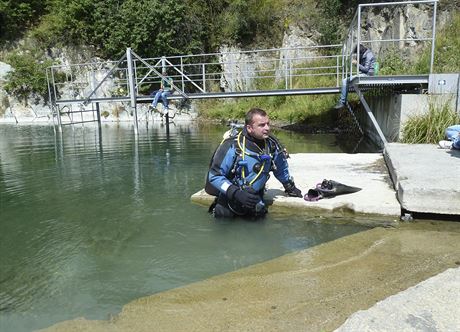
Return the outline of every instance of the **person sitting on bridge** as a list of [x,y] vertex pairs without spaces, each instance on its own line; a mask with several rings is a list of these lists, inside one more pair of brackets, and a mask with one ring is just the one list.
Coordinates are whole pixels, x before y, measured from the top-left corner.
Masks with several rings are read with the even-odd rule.
[[[348,78],[344,78],[342,82],[340,101],[334,106],[335,109],[339,109],[344,108],[347,102],[348,90],[349,83],[356,77],[369,76],[373,76],[375,72],[375,67],[376,59],[373,53],[370,49],[365,47],[364,45],[360,44],[359,47],[359,62],[353,59],[351,64],[355,65],[359,63],[359,75],[353,75]],[[353,50],[353,54],[357,54],[357,46],[355,46]]]
[[445,130],[445,135],[448,140],[443,140],[439,142],[439,146],[442,148],[447,149],[459,149],[460,151],[460,124],[456,125],[450,126]]
[[293,197],[302,197],[302,193],[295,185],[289,173],[287,159],[287,153],[276,138],[270,134],[270,128],[269,117],[263,109],[253,108],[245,115],[245,124],[242,130],[224,140],[216,150],[212,158],[209,171],[207,176],[205,189],[207,193],[217,197],[209,210],[216,218],[240,216],[263,217],[267,211],[263,197],[265,186],[271,170],[274,175],[283,185],[286,193]]
[[152,104],[150,105],[149,110],[157,110],[157,105],[160,100],[163,104],[163,111],[161,114],[162,116],[168,114],[169,110],[169,104],[168,97],[173,93],[172,86],[173,81],[172,78],[167,76],[167,72],[163,70],[162,73],[162,77],[160,85],[160,89],[153,91],[151,95],[153,98]]

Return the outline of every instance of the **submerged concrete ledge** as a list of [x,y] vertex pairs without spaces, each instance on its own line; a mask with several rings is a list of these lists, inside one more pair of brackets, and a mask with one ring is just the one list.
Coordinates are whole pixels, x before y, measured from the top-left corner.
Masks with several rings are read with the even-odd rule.
[[[459,266],[460,238],[460,224],[451,222],[416,222],[412,223],[402,223],[396,228],[376,228],[348,236],[301,251],[185,286],[138,299],[126,304],[120,313],[108,320],[91,320],[82,318],[58,323],[45,331],[139,332],[165,331],[331,331],[343,324],[347,318],[355,312],[367,309],[388,297],[417,284],[445,270]],[[449,328],[458,309],[453,302],[444,312],[451,318],[436,317],[436,326]],[[437,303],[442,303],[441,296],[454,287],[448,282],[438,284],[442,292],[421,292],[422,298],[435,297]],[[406,310],[407,303],[403,300],[392,307],[391,315],[403,311],[417,315],[418,311]],[[432,310],[430,305],[424,309],[425,316]],[[352,330],[363,331],[367,329]]]
[[[401,210],[393,188],[383,156],[378,153],[361,154],[327,153],[301,153],[292,155],[288,160],[291,174],[294,178],[296,184],[305,195],[309,189],[314,187],[324,179],[334,180],[347,185],[362,188],[361,191],[351,194],[342,195],[331,198],[325,198],[315,202],[309,202],[299,198],[286,197],[282,185],[272,176],[268,182],[265,198],[270,205],[269,211],[295,211],[295,213],[312,213],[343,214],[344,212],[385,216],[392,221],[399,218]],[[213,197],[201,190],[190,197],[193,202],[208,205],[213,201]]]

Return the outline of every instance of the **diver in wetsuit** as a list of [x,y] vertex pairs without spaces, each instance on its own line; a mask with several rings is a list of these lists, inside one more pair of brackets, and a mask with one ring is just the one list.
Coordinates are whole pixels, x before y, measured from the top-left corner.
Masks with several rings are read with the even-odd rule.
[[274,175],[283,185],[287,194],[294,197],[302,197],[301,191],[295,185],[289,173],[286,155],[276,138],[270,135],[269,117],[263,109],[253,108],[246,114],[244,129],[235,137],[231,137],[223,141],[214,154],[207,177],[205,191],[217,197],[210,210],[216,218],[240,216],[263,217],[267,211],[263,198],[264,189],[271,170]]

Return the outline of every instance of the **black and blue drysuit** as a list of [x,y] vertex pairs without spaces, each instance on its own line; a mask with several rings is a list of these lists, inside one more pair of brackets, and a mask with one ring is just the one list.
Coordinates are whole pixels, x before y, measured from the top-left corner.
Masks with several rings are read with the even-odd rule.
[[300,191],[296,188],[289,174],[286,152],[273,136],[260,141],[253,138],[244,129],[236,137],[232,137],[223,141],[214,154],[207,177],[206,192],[218,196],[210,209],[215,217],[252,216],[258,217],[264,215],[267,211],[263,197],[265,186],[272,170],[274,175],[284,186],[288,194],[294,188],[298,191],[295,196],[301,196]]

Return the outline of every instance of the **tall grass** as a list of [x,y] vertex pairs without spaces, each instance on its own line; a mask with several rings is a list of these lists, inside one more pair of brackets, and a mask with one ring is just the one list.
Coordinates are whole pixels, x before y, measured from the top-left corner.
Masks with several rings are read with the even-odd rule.
[[427,114],[410,117],[403,128],[403,135],[402,142],[415,144],[420,143],[436,143],[444,138],[446,128],[452,125],[460,123],[460,115],[450,107],[449,102],[446,102],[438,106],[434,102],[430,102],[429,106],[429,110]]

